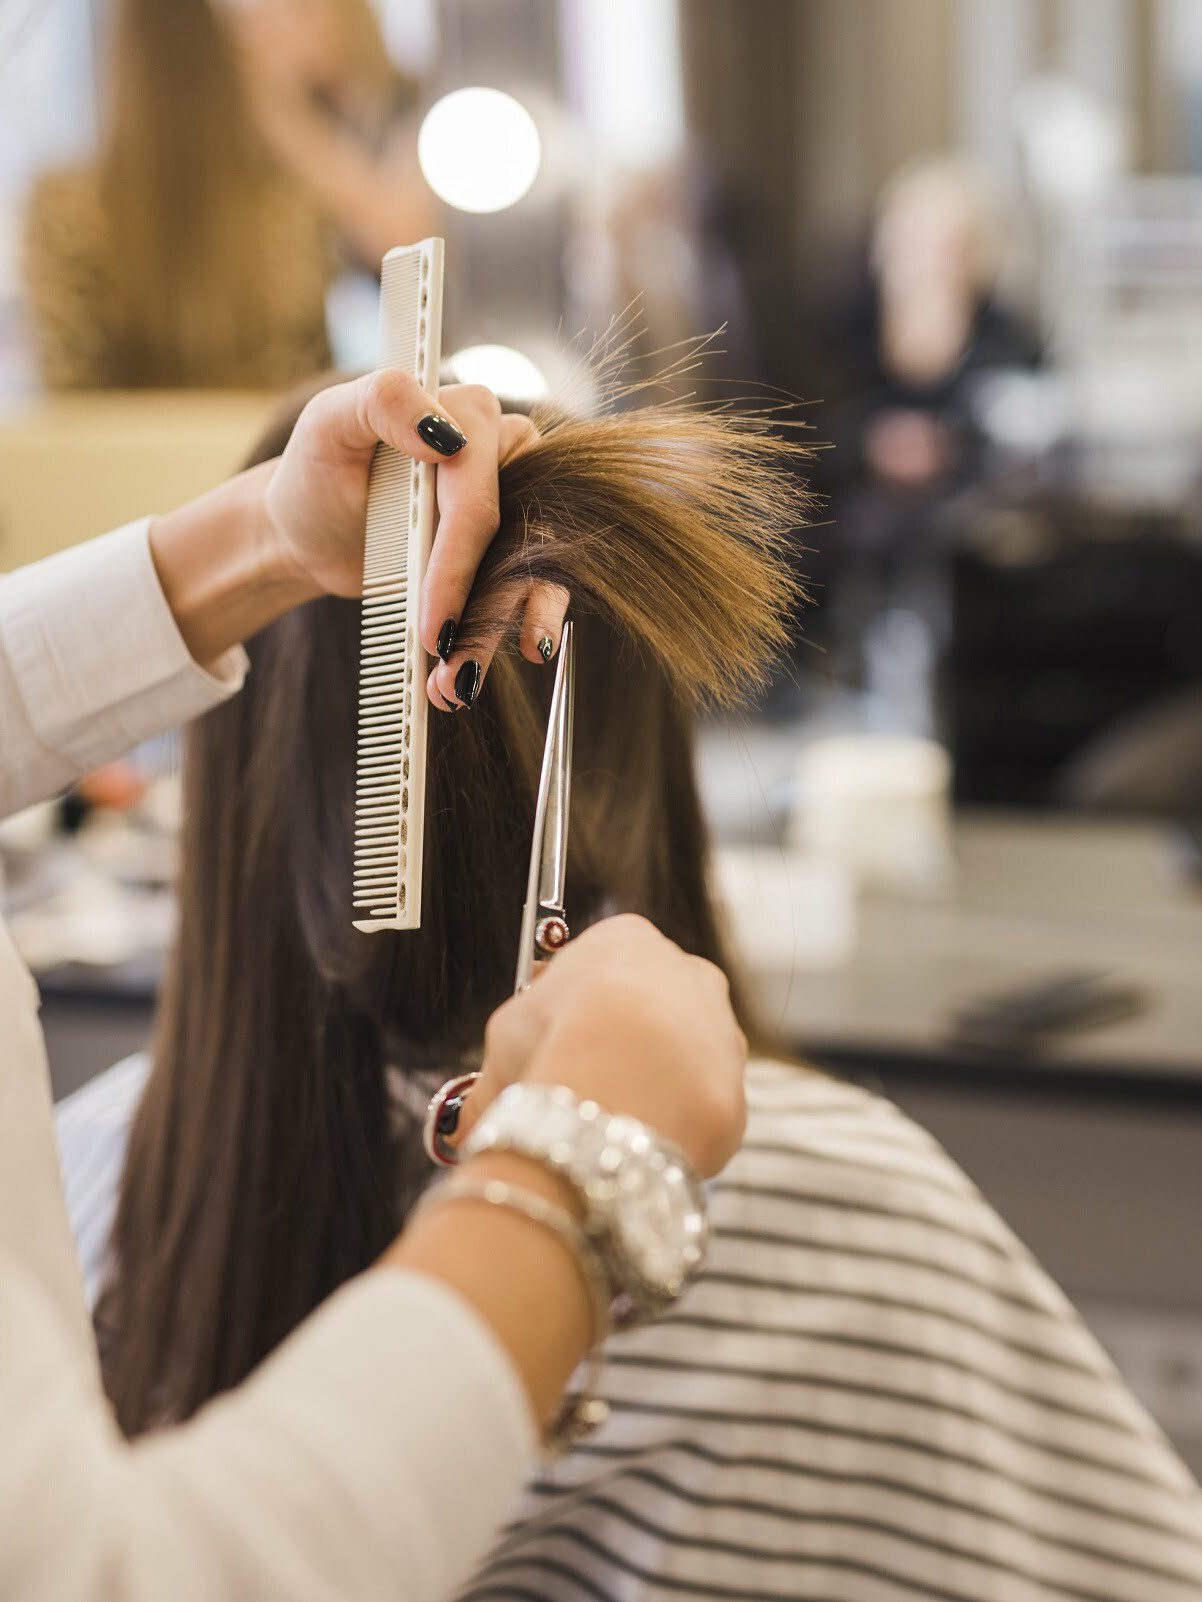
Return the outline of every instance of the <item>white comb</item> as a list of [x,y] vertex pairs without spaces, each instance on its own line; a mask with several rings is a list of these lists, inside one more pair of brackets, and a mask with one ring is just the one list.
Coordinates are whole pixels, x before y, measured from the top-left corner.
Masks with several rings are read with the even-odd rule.
[[[354,926],[362,931],[420,927],[427,745],[426,657],[418,637],[418,607],[433,536],[435,516],[435,470],[381,444],[372,463],[368,499],[361,634],[354,846]],[[385,255],[382,274],[379,365],[405,370],[431,392],[437,390],[440,360],[444,241],[432,238]]]

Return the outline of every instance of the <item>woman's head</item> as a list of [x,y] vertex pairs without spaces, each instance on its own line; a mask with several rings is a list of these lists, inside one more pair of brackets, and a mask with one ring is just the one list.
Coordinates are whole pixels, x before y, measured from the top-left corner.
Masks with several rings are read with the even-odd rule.
[[[179,937],[161,1010],[152,1079],[136,1121],[114,1237],[118,1275],[100,1310],[109,1384],[126,1429],[185,1413],[240,1378],[327,1293],[383,1249],[427,1175],[412,1119],[397,1119],[388,1079],[452,1067],[479,1047],[486,1018],[511,988],[550,672],[505,655],[495,662],[484,695],[470,713],[431,718],[422,929],[367,937],[350,926],[358,604],[328,599],[280,621],[251,644],[252,670],[243,694],[208,717],[189,738]],[[464,641],[509,613],[518,586],[540,577],[569,588],[578,625],[576,746],[567,900],[574,928],[617,908],[644,912],[684,946],[726,964],[706,889],[704,833],[692,776],[687,704],[736,697],[765,673],[797,599],[783,548],[804,510],[790,451],[753,419],[654,408],[581,423],[562,420],[502,470],[502,526],[462,618]]]
[[876,270],[887,292],[902,294],[934,284],[973,300],[988,293],[996,272],[998,247],[991,198],[983,178],[971,166],[952,156],[918,158],[902,167],[887,181],[878,200],[873,247]]

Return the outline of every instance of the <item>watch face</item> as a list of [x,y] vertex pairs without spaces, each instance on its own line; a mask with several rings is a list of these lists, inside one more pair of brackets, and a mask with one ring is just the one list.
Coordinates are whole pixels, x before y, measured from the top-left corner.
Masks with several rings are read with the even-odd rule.
[[635,1271],[649,1295],[677,1296],[702,1259],[705,1237],[705,1219],[691,1181],[679,1165],[669,1159],[663,1162],[626,1161],[620,1170],[612,1214],[614,1243],[622,1259]]

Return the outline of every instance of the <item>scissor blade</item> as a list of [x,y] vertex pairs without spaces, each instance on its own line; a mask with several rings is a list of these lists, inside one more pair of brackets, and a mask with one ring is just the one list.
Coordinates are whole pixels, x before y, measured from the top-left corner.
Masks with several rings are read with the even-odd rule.
[[553,699],[548,739],[553,745],[546,815],[543,834],[539,888],[539,901],[542,906],[563,910],[565,890],[574,724],[574,636],[571,625],[566,625]]
[[519,941],[515,993],[527,988],[533,979],[535,952],[535,932],[543,904],[561,911],[565,880],[574,702],[574,626],[569,622],[564,628],[552,697],[538,790],[526,895]]

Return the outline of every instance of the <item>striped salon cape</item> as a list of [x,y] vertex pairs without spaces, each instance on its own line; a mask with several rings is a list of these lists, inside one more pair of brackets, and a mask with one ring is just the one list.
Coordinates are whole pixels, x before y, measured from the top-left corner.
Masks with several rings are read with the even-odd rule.
[[[782,1064],[756,1063],[749,1072],[750,1121],[744,1147],[712,1190],[714,1236],[707,1272],[677,1310],[658,1325],[611,1339],[602,1384],[612,1415],[600,1434],[539,1474],[464,1602],[627,1602],[691,1598],[761,1602],[1202,1602],[1202,1493],[1060,1292],[936,1143],[883,1098]],[[90,1285],[98,1283],[127,1126],[146,1068],[126,1063],[59,1107],[59,1134],[68,1198]]]

